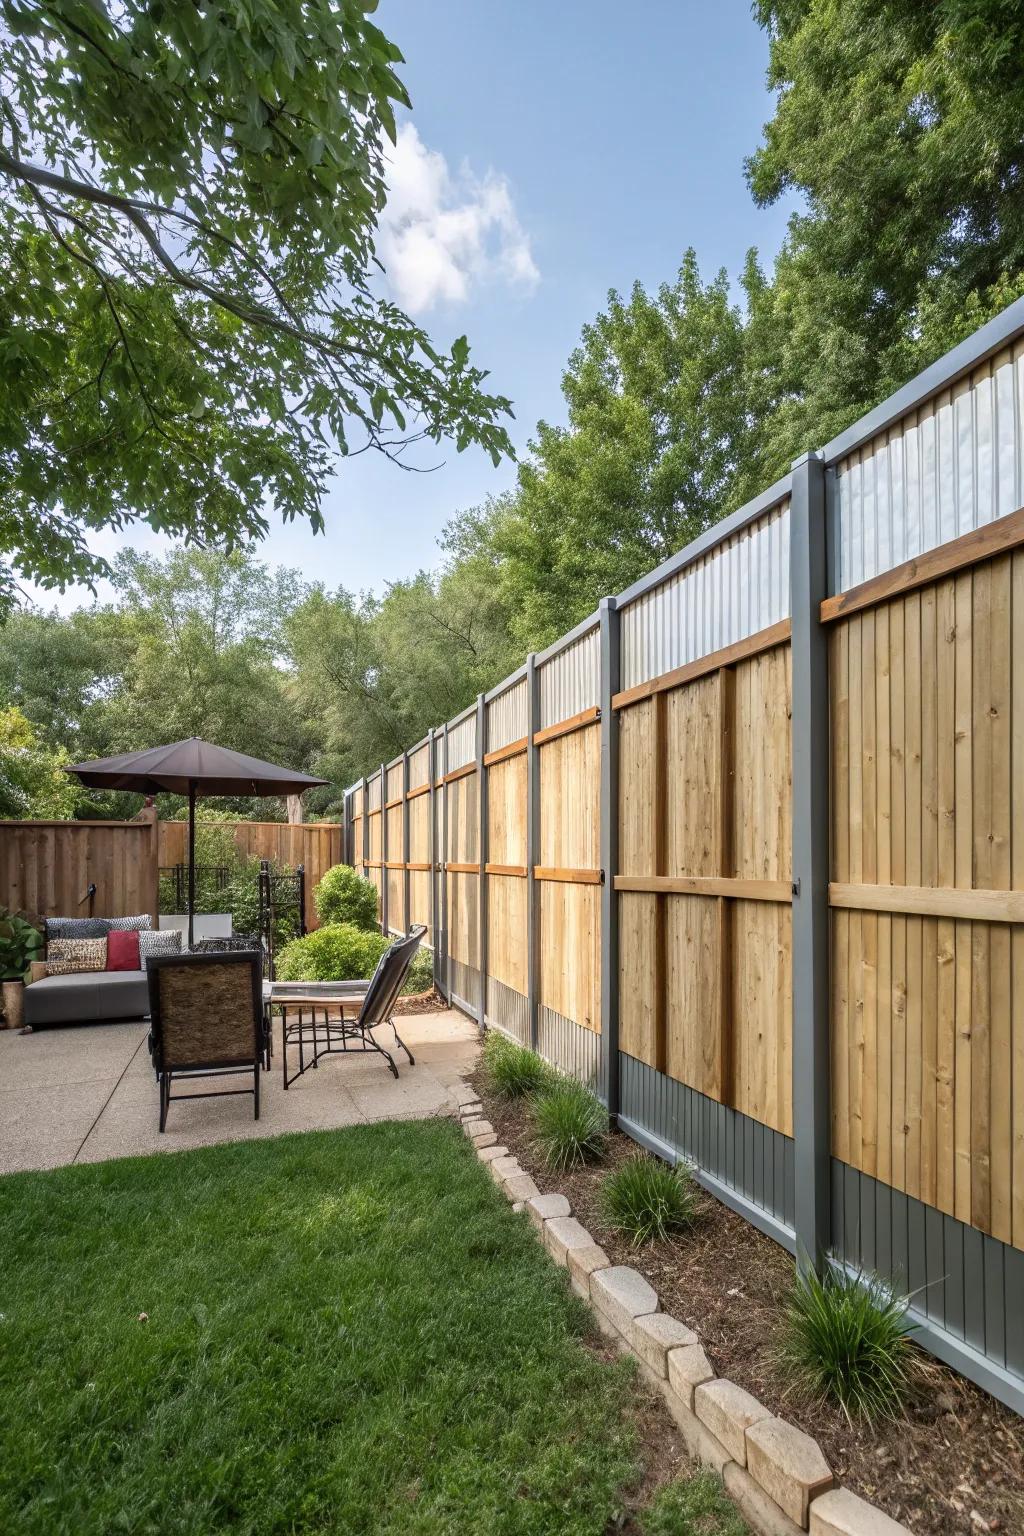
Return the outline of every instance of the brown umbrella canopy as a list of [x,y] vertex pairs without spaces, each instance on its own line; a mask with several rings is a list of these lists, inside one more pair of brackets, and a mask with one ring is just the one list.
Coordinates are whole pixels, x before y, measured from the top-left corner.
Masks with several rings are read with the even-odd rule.
[[330,782],[214,745],[197,737],[167,745],[72,765],[65,770],[77,775],[87,787],[117,789],[152,794],[167,792],[187,795],[191,792],[206,796],[253,796],[298,794]]
[[195,801],[197,796],[252,796],[301,794],[305,789],[325,785],[328,781],[287,769],[217,746],[195,737],[168,745],[72,765],[64,771],[76,774],[87,787],[122,790],[152,794],[167,792],[189,796],[189,949],[192,945],[195,896]]

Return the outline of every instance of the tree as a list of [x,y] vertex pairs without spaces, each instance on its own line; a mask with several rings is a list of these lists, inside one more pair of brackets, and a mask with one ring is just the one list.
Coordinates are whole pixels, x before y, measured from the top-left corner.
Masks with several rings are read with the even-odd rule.
[[767,454],[774,470],[785,468],[796,454],[829,439],[1024,290],[1024,11],[1011,0],[940,0],[925,6],[910,0],[760,0],[756,11],[771,37],[769,83],[780,91],[776,111],[747,167],[753,195],[763,206],[791,189],[803,193],[807,207],[794,215],[769,288],[754,281],[751,343],[757,357]]
[[110,753],[197,736],[252,755],[302,766],[308,759],[312,744],[294,704],[281,650],[284,622],[304,593],[292,570],[269,571],[249,550],[226,555],[215,551],[176,549],[162,559],[127,551],[118,558],[112,576],[117,602],[95,613],[95,629],[123,656],[120,680],[104,702],[102,727]]
[[271,512],[323,526],[319,505],[335,454],[375,449],[399,461],[420,440],[481,444],[497,460],[512,448],[502,424],[510,402],[487,392],[462,337],[443,355],[409,318],[373,291],[375,224],[385,201],[385,140],[395,141],[394,104],[409,105],[394,68],[402,55],[367,18],[371,0],[180,0],[156,6],[130,0],[0,0],[0,272],[0,599],[12,601],[15,574],[51,587],[104,574],[104,562],[87,548],[89,531],[141,519],[172,536],[229,546],[266,532]]
[[0,709],[0,816],[10,819],[44,818],[63,819],[72,816],[80,796],[80,784],[62,770],[62,765],[70,761],[67,751],[49,749],[39,738],[31,723],[18,708]]
[[606,311],[584,328],[581,343],[570,359],[562,383],[568,410],[568,427],[539,423],[529,459],[521,465],[516,493],[486,510],[476,523],[455,523],[448,536],[464,556],[471,550],[496,558],[513,634],[523,651],[547,644],[593,609],[602,595],[618,591],[687,542],[736,503],[739,486],[757,477],[757,440],[747,416],[743,319],[730,297],[724,271],[704,285],[693,251],[688,251],[676,280],[651,295],[636,283],[628,300],[610,292]]

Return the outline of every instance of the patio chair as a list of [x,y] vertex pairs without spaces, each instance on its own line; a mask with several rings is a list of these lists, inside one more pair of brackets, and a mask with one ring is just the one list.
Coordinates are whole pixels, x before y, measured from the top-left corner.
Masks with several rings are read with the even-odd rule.
[[[284,1015],[283,1032],[285,1046],[283,1067],[285,1087],[323,1055],[351,1049],[377,1052],[383,1056],[396,1080],[399,1074],[394,1058],[373,1036],[372,1030],[380,1025],[390,1025],[396,1048],[405,1052],[410,1065],[415,1065],[414,1057],[399,1035],[393,1019],[393,1009],[405,983],[414,957],[427,930],[424,925],[415,925],[405,938],[397,940],[384,952],[369,982],[340,984],[345,992],[344,1002],[351,1006],[360,1005],[356,1017],[346,1017],[343,1005],[338,1019],[327,1018],[328,1008],[343,1001],[338,995],[323,998],[324,1022],[317,1027],[315,1015],[317,1004],[312,995],[316,984],[274,983],[272,996],[273,1004],[280,1006]],[[299,1071],[288,1077],[287,1048],[289,1042],[303,1044],[309,1036],[303,1031],[309,1027],[303,1016],[303,1009],[312,1009],[312,1054],[308,1062],[301,1056]],[[289,1006],[297,1006],[299,1018],[290,1026],[286,1015]],[[296,1001],[290,1004],[289,993]]]
[[[196,954],[229,953],[234,952],[256,952],[260,957],[262,971],[266,973],[268,966],[267,944],[257,935],[236,933],[229,936],[210,937],[198,940],[193,944],[191,953]],[[272,1057],[272,1032],[268,1013],[264,1010],[263,1043],[263,1069],[269,1071]]]
[[[152,956],[147,967],[151,1021],[150,1046],[159,1086],[160,1100],[159,1130],[164,1132],[169,1104],[173,1099],[224,1096],[253,1093],[255,1119],[259,1118],[261,1065],[264,1057],[264,1035],[261,960],[257,952],[221,953]],[[252,1088],[224,1089],[174,1095],[171,1090],[174,1080],[245,1075],[252,1072]]]

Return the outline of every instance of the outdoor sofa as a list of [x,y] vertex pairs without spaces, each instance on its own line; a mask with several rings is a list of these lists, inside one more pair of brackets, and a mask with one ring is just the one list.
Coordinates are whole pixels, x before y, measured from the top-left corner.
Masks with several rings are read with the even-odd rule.
[[[145,964],[138,970],[88,970],[49,975],[46,960],[33,963],[30,979],[24,992],[24,1023],[33,1028],[54,1025],[103,1022],[143,1018],[149,1015],[149,994]],[[47,920],[45,934],[47,947],[54,938],[104,938],[113,931],[153,932],[150,917],[145,914],[130,918],[56,918]]]

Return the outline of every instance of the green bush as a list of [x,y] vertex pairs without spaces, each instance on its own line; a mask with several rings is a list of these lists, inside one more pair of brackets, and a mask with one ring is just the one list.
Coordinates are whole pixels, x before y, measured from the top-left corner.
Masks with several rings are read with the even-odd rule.
[[627,1234],[635,1246],[665,1238],[692,1225],[696,1216],[696,1201],[692,1177],[682,1164],[672,1168],[652,1157],[641,1154],[625,1162],[605,1179],[601,1192],[602,1211],[609,1225]]
[[797,1276],[787,1312],[782,1358],[797,1383],[818,1396],[838,1402],[852,1424],[854,1415],[871,1422],[899,1415],[908,1387],[909,1350],[907,1300],[896,1295],[880,1277],[829,1269],[823,1280],[811,1269]]
[[329,925],[349,923],[367,932],[377,929],[378,897],[375,885],[346,864],[338,864],[329,869],[314,888],[314,901],[321,924]]
[[[369,979],[390,942],[380,934],[364,931],[351,924],[329,924],[287,944],[277,954],[276,971],[278,979],[288,981],[323,981]],[[413,994],[428,990],[432,983],[431,955],[420,948],[414,958],[403,994]]]
[[574,1079],[556,1079],[540,1092],[534,1106],[534,1120],[538,1142],[548,1166],[560,1169],[570,1169],[602,1157],[608,1134],[608,1118],[604,1107],[589,1088]]
[[485,1071],[492,1088],[499,1096],[509,1099],[522,1098],[536,1093],[549,1086],[553,1079],[552,1070],[537,1054],[493,1030],[487,1033],[483,1054]]

